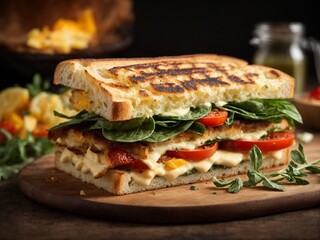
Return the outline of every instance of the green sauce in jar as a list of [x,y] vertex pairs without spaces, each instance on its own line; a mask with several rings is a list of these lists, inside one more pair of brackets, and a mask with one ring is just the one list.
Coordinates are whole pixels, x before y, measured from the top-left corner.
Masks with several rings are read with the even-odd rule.
[[302,24],[298,23],[287,24],[285,23],[257,23],[254,33],[255,37],[252,42],[258,47],[253,57],[254,64],[269,66],[281,70],[295,78],[295,92],[299,93],[304,91],[306,79],[306,56],[300,44],[304,33],[304,29]]

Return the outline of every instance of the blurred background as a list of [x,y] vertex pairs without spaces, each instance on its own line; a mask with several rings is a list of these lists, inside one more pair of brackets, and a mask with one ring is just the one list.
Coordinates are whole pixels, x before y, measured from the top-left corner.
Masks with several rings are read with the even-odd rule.
[[[2,30],[0,41],[2,48],[0,60],[1,82],[1,88],[16,84],[23,84],[32,80],[32,74],[39,70],[44,78],[51,78],[57,62],[66,58],[83,57],[140,57],[174,55],[201,53],[213,53],[233,56],[244,59],[251,63],[257,47],[250,45],[249,41],[253,38],[253,29],[257,23],[266,21],[299,22],[305,25],[305,36],[320,40],[320,17],[319,10],[316,6],[316,1],[292,1],[288,0],[250,1],[241,0],[233,1],[229,0],[221,1],[187,0],[135,0],[131,1],[127,0],[65,1],[56,1],[54,5],[50,6],[50,1],[25,1],[19,0],[9,1],[3,0],[0,12],[2,17],[0,21],[0,26]],[[36,51],[29,51],[25,48],[12,45],[8,51],[8,42],[18,40],[18,36],[8,37],[13,30],[17,28],[17,17],[10,16],[9,11],[16,11],[28,5],[31,12],[34,8],[34,14],[19,10],[20,20],[27,29],[19,30],[25,35],[36,27],[41,29],[45,24],[49,26],[55,23],[60,17],[74,19],[77,12],[76,1],[81,9],[87,8],[86,4],[90,3],[89,8],[93,9],[93,15],[98,29],[95,33],[99,37],[92,41],[87,49],[68,53],[47,52],[42,56],[36,56],[43,54]],[[306,50],[307,71],[306,82],[307,86],[316,85],[315,72],[312,51]],[[49,62],[49,67],[40,65]],[[98,2],[109,2],[100,6]],[[55,61],[51,60],[52,56],[56,56]],[[8,26],[12,27],[8,30]]]

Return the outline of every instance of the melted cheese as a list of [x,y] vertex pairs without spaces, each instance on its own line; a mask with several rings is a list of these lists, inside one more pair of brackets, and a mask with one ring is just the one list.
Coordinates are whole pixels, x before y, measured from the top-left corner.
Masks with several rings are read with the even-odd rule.
[[[216,153],[211,157],[201,161],[188,161],[186,160],[184,164],[180,164],[172,168],[170,165],[162,163],[158,163],[159,158],[167,151],[170,150],[182,149],[191,150],[203,144],[202,139],[196,139],[192,141],[176,143],[160,143],[153,145],[148,155],[148,159],[141,159],[150,169],[141,173],[132,171],[130,174],[134,181],[142,185],[146,186],[150,184],[154,177],[159,176],[163,177],[168,180],[172,180],[175,179],[189,170],[195,169],[199,172],[203,173],[208,172],[213,165],[221,165],[229,167],[235,167],[243,161],[249,159],[247,155],[237,152],[231,152],[218,149]],[[63,162],[68,161],[72,161],[76,168],[84,173],[88,173],[91,172],[95,178],[103,176],[109,167],[108,163],[104,160],[104,156],[93,152],[89,149],[85,155],[77,155],[66,149],[62,152],[61,161]],[[264,131],[255,131],[257,132],[245,133],[241,132],[238,134],[231,136],[225,136],[226,138],[233,139],[239,139],[250,140],[259,139],[268,132]],[[272,157],[280,160],[283,154],[282,151],[271,152],[263,157]]]
[[265,130],[262,130],[254,132],[242,133],[242,135],[240,139],[244,140],[248,140],[248,141],[252,140],[256,140],[261,138],[262,136],[267,135],[267,131]]
[[[163,177],[168,180],[171,180],[175,179],[186,172],[192,169],[196,169],[199,173],[200,172],[204,173],[209,171],[213,164],[217,165],[221,165],[229,167],[233,167],[238,165],[244,160],[248,160],[248,157],[241,153],[230,152],[222,150],[217,150],[217,152],[211,157],[201,161],[196,162],[190,161],[185,161],[185,164],[173,169],[169,167],[162,163],[155,163],[152,168],[141,173],[135,172],[130,172],[131,177],[138,183],[145,186],[149,185],[154,178],[154,177],[159,176]],[[65,149],[62,153],[60,160],[62,162],[72,161],[76,169],[84,173],[91,173],[96,178],[102,176],[107,170],[109,166],[106,161],[103,160],[103,155],[95,153],[89,150],[87,152],[85,155],[78,155],[67,149]],[[278,151],[272,152],[265,156],[266,157],[271,156],[279,160],[282,158],[282,150]]]
[[168,116],[181,116],[185,115],[189,112],[190,108],[177,108],[170,111],[167,111],[165,115]]
[[60,161],[63,162],[71,161],[77,170],[78,170],[84,173],[89,173],[90,171],[92,175],[96,178],[101,176],[106,173],[107,170],[109,166],[106,161],[103,160],[103,155],[95,153],[88,149],[85,155],[78,155],[71,151],[66,148],[67,149],[64,149],[61,156]]
[[[165,116],[183,116],[187,114],[189,112],[190,108],[189,107],[185,108],[181,107],[179,108],[175,108],[171,110],[167,110],[165,113]],[[207,102],[203,104],[203,106],[208,107],[212,106],[210,102]]]
[[242,161],[246,159],[242,153],[234,153],[226,151],[218,150],[212,157],[211,157],[201,161],[196,162],[190,161],[185,161],[187,163],[174,169],[169,168],[162,163],[158,163],[154,164],[152,169],[145,171],[144,173],[132,172],[130,174],[134,181],[135,181],[141,185],[145,185],[146,186],[150,184],[152,180],[155,176],[161,176],[168,180],[172,180],[178,177],[188,171],[195,168],[198,171],[203,173],[209,171],[213,164],[226,166],[230,167],[238,165]]

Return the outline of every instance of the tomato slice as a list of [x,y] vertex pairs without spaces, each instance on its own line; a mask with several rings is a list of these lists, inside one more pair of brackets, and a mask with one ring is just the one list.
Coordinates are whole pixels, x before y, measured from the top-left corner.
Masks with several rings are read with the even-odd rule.
[[313,90],[309,92],[309,96],[308,94],[309,99],[313,99],[320,100],[320,86],[313,89]]
[[48,137],[48,133],[47,128],[43,125],[39,125],[39,127],[38,125],[32,133],[33,136],[36,137]]
[[126,151],[119,148],[112,148],[109,152],[108,154],[110,161],[112,167],[120,166],[129,164],[136,160],[135,159],[134,156]]
[[149,169],[149,167],[141,161],[137,159],[131,154],[124,150],[119,148],[114,148],[109,151],[108,155],[110,159],[111,165],[113,167],[120,167],[132,169],[143,170]]
[[137,160],[132,162],[129,164],[123,166],[126,168],[128,168],[134,170],[145,170],[149,169],[149,166],[147,165],[143,162],[139,160]]
[[[13,135],[15,132],[16,131],[14,123],[10,121],[5,120],[1,120],[0,123],[0,128],[4,129],[5,130],[11,134]],[[0,143],[4,142],[6,139],[5,135],[4,134],[0,132]]]
[[195,149],[191,150],[186,150],[168,151],[167,150],[166,155],[177,158],[180,158],[191,161],[200,161],[210,157],[216,152],[218,147],[218,143],[214,143],[216,144],[209,145],[205,145]]
[[226,111],[214,109],[206,116],[198,120],[197,121],[202,124],[209,127],[210,125],[210,127],[214,126],[218,126],[224,124],[228,116],[228,112]]
[[294,134],[290,132],[280,131],[282,132],[274,132],[269,134],[266,138],[259,140],[236,140],[230,141],[220,142],[220,149],[230,150],[231,151],[248,151],[255,145],[263,152],[275,151],[283,149],[288,147],[292,145],[294,141]]

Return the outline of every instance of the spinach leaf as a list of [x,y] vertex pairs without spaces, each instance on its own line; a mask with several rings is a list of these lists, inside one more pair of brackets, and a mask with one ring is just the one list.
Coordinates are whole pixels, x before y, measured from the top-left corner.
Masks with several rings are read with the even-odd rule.
[[91,122],[92,124],[102,118],[98,115],[94,113],[83,110],[77,114],[73,116],[67,116],[62,114],[55,111],[54,110],[54,115],[63,118],[70,119],[70,121],[63,122],[51,128],[50,130],[54,130],[59,128],[63,128],[69,126],[80,124],[86,122]]
[[109,130],[105,128],[102,128],[102,134],[106,139],[119,142],[134,142],[141,141],[147,138],[152,135],[155,129],[155,122],[153,118],[146,118],[141,124],[141,125],[131,129],[123,129],[120,127],[121,130],[116,129],[114,130]]
[[124,130],[128,130],[140,127],[145,121],[145,119],[143,118],[137,118],[129,120],[123,121],[109,121],[101,117],[89,128],[90,130],[95,129],[102,129],[100,128],[107,130],[115,130],[119,129],[123,131]]
[[228,124],[230,125],[234,117],[247,119],[252,120],[263,120],[275,122],[280,122],[282,118],[286,118],[290,126],[294,127],[294,120],[302,124],[302,120],[301,116],[294,105],[290,101],[286,99],[256,99],[254,100],[250,100],[243,102],[231,102],[219,108],[228,111],[232,117],[228,119]]
[[[70,119],[70,121],[64,122],[50,129],[53,130],[79,124],[89,123],[89,130],[99,130],[100,128],[102,134],[106,139],[119,142],[135,142],[139,141],[156,142],[160,142],[165,141],[189,129],[191,131],[201,134],[205,132],[205,126],[199,123],[194,120],[206,115],[211,109],[211,107],[203,107],[193,108],[189,113],[184,116],[176,117],[154,116],[154,118],[137,118],[125,121],[109,121],[102,117],[94,113],[85,111],[85,110],[73,116],[69,117],[59,113],[55,112],[55,115],[64,118]],[[191,119],[189,120],[180,120],[182,119]]]
[[161,121],[156,121],[156,124],[161,126],[169,128],[173,128],[179,125],[180,121],[176,121],[170,120],[167,121],[165,120]]
[[152,134],[152,135],[142,141],[151,142],[162,142],[167,140],[189,129],[190,127],[194,122],[194,121],[190,120],[192,121],[182,121],[174,128],[170,128],[164,127],[161,125],[157,124],[155,130]]
[[205,132],[206,128],[203,124],[197,122],[193,122],[193,123],[188,130],[199,134],[203,134]]

